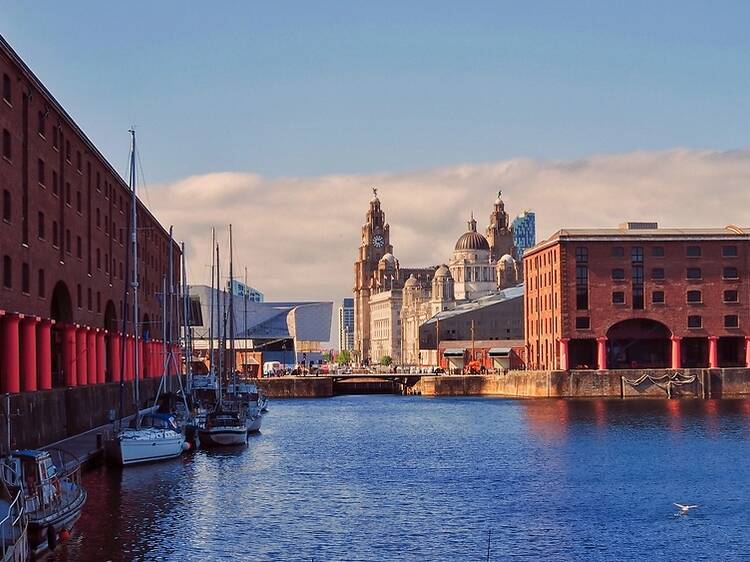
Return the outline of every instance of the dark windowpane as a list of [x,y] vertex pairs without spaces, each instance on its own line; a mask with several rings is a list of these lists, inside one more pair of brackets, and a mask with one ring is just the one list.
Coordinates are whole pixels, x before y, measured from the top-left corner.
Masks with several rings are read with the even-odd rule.
[[643,248],[641,247],[634,247],[631,251],[631,258],[633,263],[642,263],[643,261]]
[[625,301],[625,293],[621,291],[616,291],[612,293],[612,303],[615,304],[623,304]]
[[39,269],[38,274],[38,295],[41,299],[45,297],[45,274],[43,269]]
[[576,306],[577,310],[588,310],[588,268],[584,265],[580,265],[576,267]]
[[688,328],[701,328],[702,326],[702,317],[698,315],[690,315],[692,316],[688,316]]
[[652,303],[659,304],[661,304],[665,302],[665,300],[664,291],[654,291],[652,294]]
[[723,301],[727,303],[734,303],[738,302],[738,291],[736,290],[725,290],[723,294]]
[[702,275],[701,268],[687,268],[687,279],[701,279]]
[[698,303],[702,302],[702,294],[700,290],[691,290],[687,292],[687,302],[690,303]]
[[664,257],[665,254],[664,247],[656,246],[652,248],[651,255],[654,257]]
[[686,250],[686,255],[689,257],[699,257],[702,255],[701,248],[700,246],[688,246]]
[[613,280],[624,280],[625,278],[625,274],[624,269],[620,268],[613,268],[611,274]]
[[652,274],[651,276],[653,280],[663,280],[665,277],[665,272],[663,268],[653,268],[652,270]]
[[3,286],[7,288],[12,288],[12,261],[10,257],[6,255],[3,259]]
[[576,261],[577,264],[584,264],[588,263],[588,251],[587,247],[578,247],[575,249]]
[[724,327],[727,328],[735,328],[739,327],[739,317],[736,315],[728,315],[724,317]]
[[30,269],[28,263],[23,263],[21,271],[21,289],[23,293],[28,294],[30,293]]
[[624,257],[624,247],[615,246],[617,247],[612,247],[612,256],[615,257]]
[[590,319],[587,317],[576,317],[576,329],[589,329],[590,327]]
[[722,249],[722,256],[725,257],[737,257],[738,255],[738,250],[737,246],[723,246]]
[[3,190],[3,203],[2,216],[4,221],[10,222],[12,217],[12,206],[11,195],[8,190]]
[[3,130],[2,154],[6,159],[10,160],[12,157],[11,136],[9,130]]
[[723,279],[737,279],[739,278],[738,269],[735,267],[724,267],[722,271],[722,275]]

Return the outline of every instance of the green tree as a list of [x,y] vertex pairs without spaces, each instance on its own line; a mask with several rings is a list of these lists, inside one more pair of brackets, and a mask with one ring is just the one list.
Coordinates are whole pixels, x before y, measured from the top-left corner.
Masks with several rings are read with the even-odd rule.
[[390,366],[392,363],[392,359],[390,356],[386,355],[381,358],[380,363],[381,365],[386,366]]
[[352,359],[351,354],[349,350],[341,350],[336,357],[336,364],[343,365],[351,363]]
[[322,355],[322,359],[324,363],[330,363],[332,358],[332,354],[329,352],[324,352]]

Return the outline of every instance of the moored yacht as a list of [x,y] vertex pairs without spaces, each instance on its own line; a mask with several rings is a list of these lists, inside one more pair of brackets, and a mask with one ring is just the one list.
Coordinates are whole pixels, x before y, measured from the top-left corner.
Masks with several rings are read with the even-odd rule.
[[177,457],[186,449],[185,436],[177,427],[173,416],[164,414],[150,414],[143,417],[139,427],[128,427],[122,429],[106,442],[106,450],[108,458],[114,462],[123,466],[141,463],[171,459]]
[[207,415],[205,425],[199,429],[198,434],[200,440],[201,446],[206,447],[229,446],[236,446],[245,444],[247,440],[248,429],[244,417],[240,413],[221,409],[217,409]]

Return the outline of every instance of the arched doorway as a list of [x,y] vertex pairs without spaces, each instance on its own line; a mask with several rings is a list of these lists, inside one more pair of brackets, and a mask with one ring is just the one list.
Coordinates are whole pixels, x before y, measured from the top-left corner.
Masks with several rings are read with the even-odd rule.
[[73,310],[71,297],[67,287],[64,282],[59,281],[55,286],[52,292],[50,312],[50,318],[56,321],[52,329],[51,339],[52,351],[51,349],[52,367],[52,383],[53,387],[65,387],[65,377],[62,366],[62,343],[63,339],[62,330],[62,325],[73,323]]
[[657,321],[648,319],[630,319],[613,324],[607,332],[608,348],[607,365],[612,369],[635,368],[669,368],[671,364],[670,347],[671,331],[663,324]]

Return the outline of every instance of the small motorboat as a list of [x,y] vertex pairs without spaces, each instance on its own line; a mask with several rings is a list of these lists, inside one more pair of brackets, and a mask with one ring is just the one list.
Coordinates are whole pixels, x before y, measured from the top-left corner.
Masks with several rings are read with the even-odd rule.
[[[87,495],[80,482],[80,462],[72,455],[65,451],[53,449],[49,450],[22,450],[13,452],[2,459],[2,478],[11,494],[21,492],[23,499],[23,510],[28,523],[27,531],[29,550],[35,555],[47,550],[54,550],[59,541],[68,537],[81,514]],[[15,512],[11,505],[9,516]],[[13,527],[13,516],[9,522]]]
[[189,447],[186,443],[184,434],[178,429],[173,415],[155,413],[144,416],[139,423],[132,427],[123,428],[113,434],[105,443],[105,448],[108,458],[113,462],[122,466],[172,459],[178,457]]
[[198,436],[202,447],[219,447],[244,445],[247,441],[248,428],[244,417],[237,412],[217,409],[207,415],[205,423],[198,431]]
[[258,414],[254,415],[250,415],[246,417],[246,425],[248,433],[252,434],[260,432],[262,420],[262,416]]
[[0,531],[2,535],[2,544],[0,544],[0,561],[5,562],[26,562],[29,557],[28,529],[27,518],[24,511],[24,492],[19,489],[13,495],[4,481],[0,478]]

